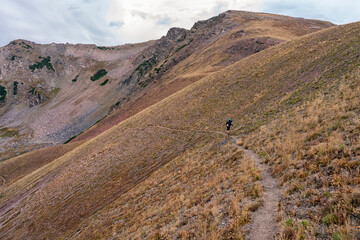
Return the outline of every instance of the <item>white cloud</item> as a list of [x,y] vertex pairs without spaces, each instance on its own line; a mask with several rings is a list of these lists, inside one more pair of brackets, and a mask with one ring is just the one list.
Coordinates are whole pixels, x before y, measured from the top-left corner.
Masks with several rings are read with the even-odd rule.
[[[197,20],[204,20],[217,15],[227,10],[242,10],[257,11],[262,0],[199,0],[195,1],[193,0],[173,1],[165,0],[148,1],[134,0],[130,1],[116,0],[111,0],[112,9],[117,9],[117,11],[110,11],[107,19],[121,19],[124,23],[121,29],[117,29],[117,33],[122,42],[138,42],[147,40],[160,38],[161,36],[165,35],[168,29],[175,26],[189,29]],[[119,11],[123,14],[118,14]]]
[[140,42],[159,38],[165,34],[170,27],[181,27],[189,29],[196,21],[207,19],[227,10],[243,10],[268,12],[301,17],[327,20],[340,24],[359,20],[358,10],[360,9],[360,0],[317,0],[224,0],[150,0],[146,1],[142,0],[61,0],[57,1],[43,0],[2,0],[0,11],[0,45],[4,45],[15,39],[21,38],[41,43],[59,42],[82,43],[94,43],[100,45],[117,45],[132,42]]
[[0,16],[0,32],[1,30],[0,41],[1,45],[5,45],[12,40],[22,38],[40,43],[61,42],[82,43],[113,44],[119,41],[105,17],[108,13],[110,4],[108,0],[103,1],[75,0],[77,1],[65,0],[59,1],[37,0],[30,1],[26,0],[3,0],[1,3]]
[[343,24],[358,21],[360,20],[359,10],[360,8],[360,1],[356,0],[320,0],[316,1],[312,0],[265,0],[260,7],[261,11],[281,14],[298,17],[317,19],[330,21],[337,24]]

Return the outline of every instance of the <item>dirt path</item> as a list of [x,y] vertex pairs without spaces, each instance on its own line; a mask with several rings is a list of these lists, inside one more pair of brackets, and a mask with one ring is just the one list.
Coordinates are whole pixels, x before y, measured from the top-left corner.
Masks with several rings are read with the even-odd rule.
[[5,177],[4,179],[1,175],[0,178],[1,178],[3,182],[1,186],[0,187],[0,188],[4,186],[6,183]]
[[[258,157],[254,151],[250,150],[236,144],[238,138],[231,136],[233,144],[237,146],[241,150],[252,159],[254,160],[256,166],[261,172],[262,178],[261,182],[264,187],[263,206],[253,213],[251,218],[251,222],[245,226],[245,240],[266,240],[275,239],[276,235],[279,231],[279,227],[277,221],[278,208],[278,204],[280,200],[281,194],[279,186],[278,180],[272,177],[268,169],[268,165],[264,163],[260,157]],[[176,131],[192,132],[194,131],[199,132],[214,133],[223,135],[227,137],[227,134],[223,132],[218,131],[196,130],[188,130],[174,129],[166,127],[160,126],[153,126],[153,127]]]
[[263,206],[253,213],[251,218],[251,222],[245,226],[245,239],[252,240],[266,240],[275,239],[275,235],[279,232],[279,227],[277,223],[278,204],[280,200],[281,193],[277,179],[273,178],[270,173],[268,167],[252,150],[246,149],[236,144],[236,137],[232,137],[234,144],[247,155],[254,160],[256,166],[261,172],[262,178],[261,182],[264,187]]

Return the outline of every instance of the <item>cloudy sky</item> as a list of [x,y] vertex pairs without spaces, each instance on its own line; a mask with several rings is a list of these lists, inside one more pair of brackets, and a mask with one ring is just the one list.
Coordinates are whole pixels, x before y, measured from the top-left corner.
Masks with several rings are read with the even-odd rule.
[[354,0],[175,0],[63,0],[1,0],[0,17],[0,46],[4,46],[14,39],[25,39],[40,43],[49,43],[53,42],[60,43],[93,43],[99,45],[106,46],[145,41],[153,39],[157,39],[166,34],[168,29],[175,26],[189,29],[196,21],[207,19],[227,10],[240,10],[275,13],[291,16],[325,20],[338,24],[360,21],[360,0]]

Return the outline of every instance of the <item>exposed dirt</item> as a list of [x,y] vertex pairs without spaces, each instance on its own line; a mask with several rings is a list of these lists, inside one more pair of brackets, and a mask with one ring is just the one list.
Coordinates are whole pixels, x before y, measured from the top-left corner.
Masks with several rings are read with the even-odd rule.
[[[279,229],[276,218],[277,216],[278,202],[279,204],[281,193],[279,187],[278,181],[272,177],[269,170],[267,166],[252,150],[246,149],[241,146],[237,147],[245,152],[244,153],[253,159],[258,169],[260,169],[262,174],[262,180],[261,182],[264,187],[263,206],[257,211],[252,214],[251,221],[245,228],[245,239],[258,240],[275,239],[276,235],[279,231]],[[234,145],[237,139],[234,136],[233,139]]]
[[3,182],[1,186],[0,187],[4,186],[6,184],[6,180],[1,176],[0,177],[1,178]]

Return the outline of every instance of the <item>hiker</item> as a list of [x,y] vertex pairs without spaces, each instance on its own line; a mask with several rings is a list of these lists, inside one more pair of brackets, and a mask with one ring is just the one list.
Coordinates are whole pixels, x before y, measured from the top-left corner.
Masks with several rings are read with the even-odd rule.
[[230,128],[232,125],[232,120],[229,118],[226,123],[226,127],[228,134],[230,132]]

